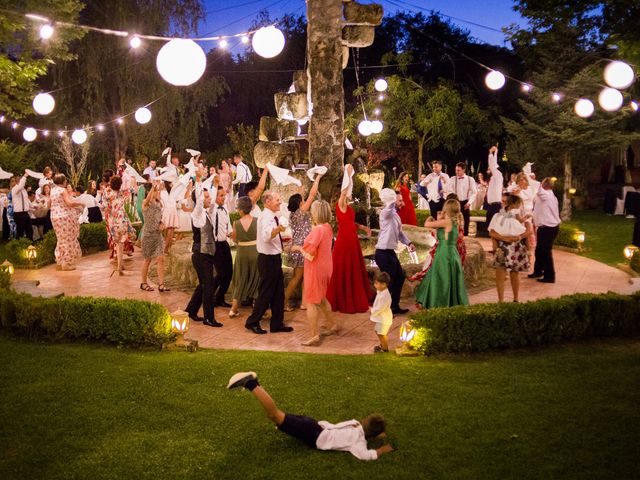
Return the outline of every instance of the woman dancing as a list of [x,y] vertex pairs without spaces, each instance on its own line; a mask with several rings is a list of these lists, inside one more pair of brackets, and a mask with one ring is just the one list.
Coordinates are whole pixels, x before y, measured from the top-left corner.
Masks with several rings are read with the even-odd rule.
[[398,213],[401,219],[402,224],[417,226],[417,219],[414,206],[412,202],[409,186],[410,186],[410,177],[407,172],[403,172],[400,176],[395,188],[396,192],[401,194],[404,205],[400,209]]
[[161,293],[170,290],[164,286],[164,262],[163,243],[161,231],[162,217],[162,205],[160,200],[160,196],[162,185],[162,181],[155,181],[152,186],[150,183],[144,184],[146,195],[142,207],[144,213],[145,221],[142,231],[142,238],[141,243],[144,260],[141,276],[141,282],[140,289],[147,291],[155,290],[148,283],[148,273],[151,262],[155,257],[159,283],[158,289]]
[[111,276],[117,271],[119,275],[123,275],[123,258],[125,242],[133,242],[136,238],[135,230],[131,224],[125,209],[125,205],[126,199],[124,193],[121,192],[122,180],[120,176],[115,175],[110,178],[109,184],[110,188],[104,193],[103,197],[107,204],[108,217],[107,226],[111,237],[111,241],[115,251],[117,265]]
[[74,201],[67,191],[67,181],[64,174],[57,174],[54,178],[54,187],[51,193],[51,219],[57,240],[55,252],[57,267],[62,270],[76,270],[75,263],[82,255],[81,247],[78,240],[80,228],[78,219],[79,215],[79,209],[85,208],[82,203]]

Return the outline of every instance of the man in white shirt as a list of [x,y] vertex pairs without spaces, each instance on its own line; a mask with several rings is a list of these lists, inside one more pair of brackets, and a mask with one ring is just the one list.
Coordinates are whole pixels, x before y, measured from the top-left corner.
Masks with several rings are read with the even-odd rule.
[[25,186],[28,174],[25,172],[24,174],[17,183],[11,190],[13,210],[13,218],[16,225],[16,238],[26,237],[30,240],[33,240],[33,229],[31,219],[29,213],[31,206]]
[[262,194],[262,200],[265,208],[260,215],[257,222],[257,235],[258,269],[260,276],[257,299],[255,301],[252,313],[246,320],[245,327],[257,334],[266,334],[266,330],[262,329],[259,323],[267,308],[271,307],[270,331],[274,333],[279,332],[292,332],[294,328],[284,325],[284,282],[281,256],[283,248],[281,233],[285,231],[285,227],[281,225],[278,217],[281,201],[278,193],[268,190]]
[[218,186],[214,208],[212,214],[215,242],[214,267],[215,265],[214,290],[214,305],[220,307],[228,307],[232,306],[225,301],[225,295],[231,282],[233,270],[233,262],[229,244],[227,240],[231,234],[232,228],[230,221],[229,215],[224,206],[226,198],[226,192],[222,186]]
[[490,173],[490,177],[486,195],[488,207],[487,206],[486,225],[490,225],[492,217],[502,209],[502,195],[504,179],[502,174],[498,167],[497,152],[497,146],[492,146],[489,151],[488,158],[488,169]]
[[97,199],[91,195],[85,192],[84,186],[80,185],[75,188],[77,195],[75,199],[77,202],[82,203],[85,207],[82,214],[79,218],[79,223],[98,223],[102,221],[102,217]]
[[144,175],[149,175],[149,180],[154,181],[157,175],[157,165],[156,160],[150,160],[148,166],[144,169],[143,174]]
[[474,201],[477,194],[477,189],[475,180],[471,177],[465,174],[466,168],[466,164],[462,162],[456,163],[456,176],[451,179],[447,182],[448,192],[456,194],[461,207],[461,211],[464,219],[464,235],[468,237],[468,232],[470,217],[470,208]]
[[444,203],[445,187],[450,177],[447,174],[442,172],[442,162],[438,160],[432,161],[432,172],[421,182],[421,186],[426,187],[427,191],[427,198],[429,205],[431,215],[435,220],[437,217],[437,213],[442,210]]
[[236,166],[236,177],[232,183],[239,185],[238,190],[238,197],[245,196],[248,194],[247,189],[247,184],[252,181],[252,175],[250,170],[248,166],[243,162],[243,158],[240,153],[236,152],[233,157],[233,162]]
[[260,403],[269,419],[275,424],[278,430],[302,441],[310,447],[325,450],[347,451],[360,460],[377,460],[382,454],[394,451],[392,444],[385,444],[376,449],[369,449],[367,443],[368,439],[382,439],[386,437],[386,426],[384,418],[378,414],[372,414],[360,421],[353,419],[336,424],[332,424],[326,421],[317,421],[310,417],[286,413],[279,409],[270,395],[259,383],[256,372],[239,372],[230,378],[227,389],[244,388],[250,391]]
[[549,178],[545,178],[541,183],[534,201],[533,217],[534,223],[537,227],[534,272],[527,277],[532,278],[538,278],[538,281],[544,283],[555,283],[555,272],[552,254],[553,243],[559,232],[559,225],[561,222],[559,214],[558,200],[552,191],[553,185],[553,181]]

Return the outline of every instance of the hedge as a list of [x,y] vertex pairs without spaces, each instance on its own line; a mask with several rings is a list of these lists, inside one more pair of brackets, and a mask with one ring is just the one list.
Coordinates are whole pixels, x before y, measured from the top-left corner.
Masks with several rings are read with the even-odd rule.
[[87,339],[97,341],[103,341],[132,346],[154,345],[159,346],[172,340],[174,336],[171,332],[171,319],[167,310],[161,304],[135,300],[122,300],[106,298],[74,297],[42,298],[16,292],[6,289],[0,289],[0,327],[10,330],[15,333],[32,337],[46,337],[54,340],[67,339]]
[[411,314],[411,325],[418,331],[411,343],[412,348],[426,354],[469,352],[478,352],[497,349],[537,346],[582,339],[600,337],[634,337],[640,335],[640,292],[630,296],[608,293],[604,294],[576,294],[553,299],[546,299],[525,303],[505,303],[430,309]]

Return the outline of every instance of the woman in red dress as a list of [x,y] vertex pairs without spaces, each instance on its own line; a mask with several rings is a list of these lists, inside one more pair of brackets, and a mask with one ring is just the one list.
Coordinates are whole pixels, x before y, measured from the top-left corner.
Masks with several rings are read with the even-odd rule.
[[[341,193],[336,209],[336,218],[338,226],[338,230],[333,252],[333,271],[327,292],[327,299],[331,305],[333,310],[343,313],[363,313],[368,311],[370,300],[373,296],[373,292],[365,264],[356,229],[361,229],[370,237],[371,231],[368,227],[356,224],[355,219],[355,211],[347,204],[349,192],[349,188],[344,188]],[[345,167],[351,176],[353,168],[350,164]]]
[[400,176],[395,189],[396,192],[401,194],[404,204],[404,206],[398,211],[402,224],[417,226],[417,220],[414,206],[412,202],[409,186],[410,179],[409,178],[409,173],[403,172]]

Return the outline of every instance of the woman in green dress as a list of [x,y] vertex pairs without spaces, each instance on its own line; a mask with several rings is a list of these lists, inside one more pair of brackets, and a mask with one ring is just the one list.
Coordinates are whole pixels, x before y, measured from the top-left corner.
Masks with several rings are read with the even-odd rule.
[[230,319],[239,315],[238,309],[240,302],[247,300],[253,300],[257,297],[259,280],[257,261],[258,254],[256,245],[257,233],[257,219],[251,215],[253,205],[251,199],[245,196],[237,199],[237,210],[241,214],[241,218],[233,223],[232,238],[237,246],[233,275],[233,299],[229,315]]
[[425,227],[437,228],[438,245],[431,267],[416,290],[416,301],[425,308],[444,307],[459,305],[468,305],[468,298],[464,280],[464,275],[460,257],[457,249],[458,229],[458,223],[460,219],[460,203],[456,200],[452,199],[445,202],[442,219],[425,223]]

